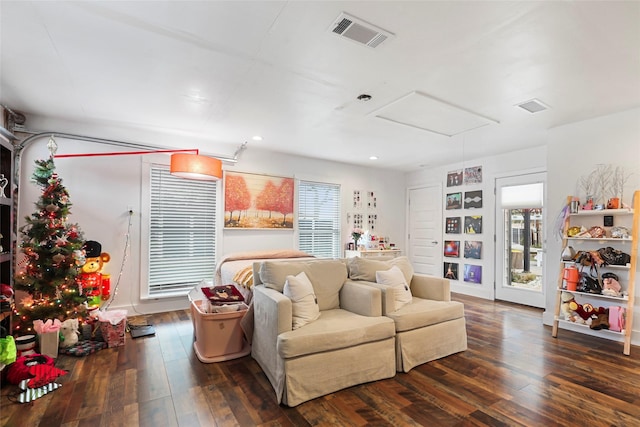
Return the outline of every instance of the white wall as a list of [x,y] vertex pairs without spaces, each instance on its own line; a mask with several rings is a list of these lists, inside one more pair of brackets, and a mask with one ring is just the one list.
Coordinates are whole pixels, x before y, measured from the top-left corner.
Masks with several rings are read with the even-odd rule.
[[[165,311],[189,307],[187,298],[140,301],[140,285],[141,251],[140,231],[145,222],[141,215],[141,181],[142,159],[161,158],[168,163],[169,155],[147,155],[141,156],[90,157],[56,160],[56,170],[69,192],[72,205],[69,221],[79,225],[86,239],[100,241],[104,252],[110,253],[111,259],[103,271],[112,275],[112,290],[119,278],[120,283],[110,308],[127,308],[130,315]],[[250,146],[241,156],[236,165],[223,165],[225,170],[282,176],[340,184],[342,195],[342,241],[349,242],[351,225],[346,223],[347,213],[353,213],[352,202],[353,190],[376,191],[378,206],[377,210],[379,235],[388,236],[402,248],[405,225],[404,173],[401,173],[264,151]],[[228,253],[252,250],[296,248],[296,231],[268,230],[223,230],[220,220],[217,259]],[[17,217],[19,226],[24,223],[24,217],[32,214],[41,190],[31,181],[35,160],[48,158],[47,138],[41,138],[26,147],[21,154],[20,198]],[[57,138],[60,153],[115,152],[123,149],[114,146]],[[100,128],[84,128],[74,132],[95,137],[104,137]],[[125,255],[126,238],[129,221],[128,209],[133,209],[130,243]],[[206,152],[224,152],[222,147],[207,147]],[[47,122],[51,129],[60,131],[60,126]],[[220,216],[223,203],[221,197],[218,202]],[[147,135],[143,140],[153,140],[152,135]],[[219,194],[222,195],[222,185],[219,181]],[[76,129],[64,128],[67,133]]]
[[[579,194],[577,183],[580,177],[589,173],[599,164],[610,164],[623,167],[626,172],[632,174],[625,187],[623,203],[631,205],[633,191],[640,189],[640,108],[550,129],[547,154],[548,174],[548,200],[549,210],[553,215],[552,219],[557,216],[566,202],[566,197],[570,195],[578,195],[584,203],[584,194]],[[547,272],[547,300],[544,321],[547,325],[552,323],[555,304],[555,289],[561,264],[549,262]],[[636,294],[633,343],[640,343],[640,321],[638,280],[640,280],[640,273],[636,272]],[[548,248],[548,260],[560,260],[561,242],[551,234],[547,234]],[[553,232],[547,227],[547,233]]]
[[[553,235],[552,225],[567,196],[576,193],[576,183],[580,176],[589,172],[599,163],[609,163],[622,166],[633,174],[628,183],[624,202],[629,204],[632,191],[640,188],[640,108],[551,129],[546,140],[531,149],[476,159],[466,159],[459,141],[452,140],[452,148],[460,153],[460,163],[433,166],[406,175],[374,169],[262,151],[252,147],[243,153],[237,166],[224,166],[229,170],[285,176],[338,183],[342,186],[343,241],[348,242],[350,225],[346,223],[346,213],[352,213],[351,200],[353,190],[376,191],[378,196],[379,229],[401,248],[405,247],[406,189],[439,182],[446,193],[446,175],[448,171],[479,165],[483,166],[483,184],[468,189],[483,189],[484,205],[482,209],[462,213],[483,215],[483,285],[472,285],[460,281],[452,283],[452,291],[493,299],[494,276],[494,242],[495,220],[493,187],[496,178],[532,170],[547,170],[547,265],[545,280],[546,306],[544,323],[551,324],[555,303],[555,288],[559,271],[560,243]],[[73,205],[71,221],[79,223],[87,239],[100,240],[104,251],[111,252],[112,260],[106,269],[115,285],[122,264],[128,220],[127,208],[132,207],[135,212],[140,212],[140,158],[125,156],[116,158],[102,157],[79,160],[57,160],[58,172],[70,192]],[[140,302],[139,298],[140,238],[141,218],[134,214],[131,245],[122,274],[120,288],[111,307],[127,307],[131,314],[163,311],[185,307],[185,300]],[[295,232],[220,230],[219,257],[226,253],[273,248],[295,248]],[[46,139],[42,139],[23,152],[18,220],[31,213],[38,194],[38,188],[29,182],[34,160],[47,157]],[[61,152],[116,151],[113,147],[59,140]],[[103,132],[100,128],[78,128],[78,133],[101,137]],[[61,130],[49,119],[41,122],[40,129]],[[140,141],[153,140],[149,134],[136,134]],[[207,151],[221,153],[229,150],[211,146]],[[640,315],[636,315],[634,331],[640,330]],[[467,136],[461,144],[472,144],[474,139]],[[164,138],[157,143],[166,145],[170,138]],[[452,216],[450,211],[443,210],[443,217]],[[639,341],[635,332],[634,343]]]
[[[460,280],[451,282],[451,291],[488,299],[494,299],[495,261],[495,246],[493,237],[495,233],[495,201],[494,190],[496,178],[513,175],[517,175],[531,171],[545,171],[546,149],[542,140],[539,146],[524,150],[507,153],[500,155],[475,159],[463,159],[459,162],[432,168],[408,174],[407,179],[407,187],[416,187],[436,183],[440,183],[443,189],[443,226],[441,241],[448,240],[460,240],[462,245],[465,240],[479,240],[483,242],[482,259],[477,261],[470,261],[463,258],[443,258],[443,261],[459,262],[459,272]],[[476,235],[464,234],[444,234],[444,222],[446,217],[455,217],[459,216],[464,220],[464,215],[483,215],[483,229],[481,234]],[[479,209],[446,210],[444,199],[447,193],[461,192],[483,190],[483,207]],[[475,166],[483,166],[483,178],[481,184],[447,187],[446,177],[448,172]],[[464,263],[482,265],[482,284],[467,283],[462,280],[462,271]],[[472,134],[463,141],[464,144],[473,144]],[[464,151],[460,148],[461,158]]]
[[[555,260],[560,260],[561,242],[554,233],[554,224],[569,195],[577,195],[584,198],[584,194],[580,194],[577,183],[580,177],[589,173],[600,164],[610,164],[623,167],[626,172],[632,174],[625,187],[624,203],[631,205],[633,191],[640,189],[640,107],[618,113],[549,129],[546,141],[541,141],[541,146],[530,149],[487,158],[467,159],[460,163],[446,165],[408,174],[407,187],[415,187],[437,182],[441,184],[445,192],[454,192],[446,186],[446,175],[448,171],[479,165],[483,166],[484,178],[481,188],[485,196],[484,207],[477,213],[483,215],[483,240],[485,247],[483,258],[483,282],[481,286],[468,284],[461,281],[452,282],[452,291],[490,299],[494,298],[493,284],[495,276],[494,266],[495,248],[493,237],[495,230],[495,200],[493,190],[495,179],[502,176],[515,175],[528,170],[547,170],[546,217],[545,235],[547,246],[546,267],[544,280],[545,304],[543,323],[552,324],[557,294],[556,289],[560,266]],[[632,343],[640,344],[640,284],[640,271],[636,271],[636,301]],[[443,210],[443,217],[452,216],[452,211]],[[474,214],[475,211],[463,211],[461,215]],[[473,144],[473,138],[467,137],[466,144]],[[458,147],[461,157],[464,151]],[[622,339],[612,334],[613,339]]]

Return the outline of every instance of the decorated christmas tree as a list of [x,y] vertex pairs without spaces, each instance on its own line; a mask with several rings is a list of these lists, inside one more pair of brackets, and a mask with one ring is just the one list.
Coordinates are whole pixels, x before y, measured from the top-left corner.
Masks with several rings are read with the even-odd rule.
[[77,225],[67,223],[71,205],[68,192],[55,172],[53,156],[47,160],[36,160],[36,167],[32,177],[36,184],[42,188],[42,193],[35,205],[37,210],[26,219],[26,224],[19,229],[22,235],[21,247],[25,257],[19,264],[15,281],[16,289],[25,291],[29,294],[16,309],[15,328],[19,334],[31,331],[34,320],[58,319],[63,320],[69,318],[84,317],[86,297],[81,294],[75,280],[83,260],[82,246],[84,242]]

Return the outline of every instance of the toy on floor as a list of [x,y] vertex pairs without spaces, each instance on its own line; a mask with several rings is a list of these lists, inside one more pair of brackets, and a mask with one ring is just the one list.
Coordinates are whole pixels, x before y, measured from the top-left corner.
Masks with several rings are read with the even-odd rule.
[[102,247],[99,242],[90,240],[85,242],[83,248],[85,252],[85,262],[81,267],[81,271],[78,276],[77,281],[82,290],[83,294],[87,296],[88,300],[89,306],[94,307],[99,306],[101,301],[107,301],[110,297],[110,275],[102,273],[103,266],[110,261],[110,255],[106,252],[102,252]]
[[68,319],[61,323],[60,331],[61,335],[60,342],[60,347],[66,348],[74,345],[78,342],[79,330],[79,323],[78,319]]

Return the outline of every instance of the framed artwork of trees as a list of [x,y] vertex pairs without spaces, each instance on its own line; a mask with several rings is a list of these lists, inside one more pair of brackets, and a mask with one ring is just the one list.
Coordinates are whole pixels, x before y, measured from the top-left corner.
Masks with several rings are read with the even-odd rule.
[[224,172],[224,200],[225,220],[224,227],[234,229],[293,229],[294,187],[294,178],[279,177],[235,172]]

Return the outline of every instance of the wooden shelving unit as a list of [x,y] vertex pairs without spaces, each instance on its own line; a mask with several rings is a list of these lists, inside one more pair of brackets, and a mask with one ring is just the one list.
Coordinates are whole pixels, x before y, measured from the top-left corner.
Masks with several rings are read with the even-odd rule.
[[[620,277],[620,283],[626,292],[625,296],[617,297],[574,291],[570,291],[578,302],[602,303],[609,306],[616,305],[625,307],[626,311],[625,329],[620,332],[605,330],[590,330],[588,326],[564,320],[560,318],[562,292],[567,292],[563,287],[563,271],[566,265],[574,263],[569,261],[561,261],[559,275],[556,290],[556,300],[552,336],[557,337],[560,324],[568,324],[578,326],[577,331],[584,329],[603,335],[622,335],[624,344],[623,353],[628,356],[630,353],[635,301],[635,288],[638,253],[638,246],[640,211],[640,191],[635,191],[633,197],[633,209],[612,209],[584,211],[568,215],[565,219],[563,230],[562,253],[567,246],[577,246],[575,250],[594,250],[606,246],[610,246],[630,254],[631,260],[629,264],[617,266],[611,265],[605,266],[600,269],[615,271]],[[609,237],[599,238],[568,237],[568,231],[571,226],[592,225],[603,226],[604,216],[614,216],[614,225],[623,225],[631,228],[630,238],[613,238]],[[609,236],[611,227],[604,227]]]

